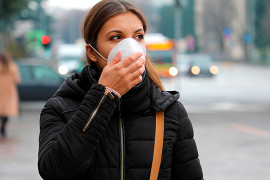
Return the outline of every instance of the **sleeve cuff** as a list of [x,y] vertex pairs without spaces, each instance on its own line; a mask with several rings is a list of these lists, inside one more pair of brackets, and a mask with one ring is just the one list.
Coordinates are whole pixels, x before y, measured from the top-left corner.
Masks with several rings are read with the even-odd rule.
[[111,92],[112,92],[119,97],[120,100],[121,96],[116,90],[115,90],[111,88],[107,87],[106,88],[107,90]]

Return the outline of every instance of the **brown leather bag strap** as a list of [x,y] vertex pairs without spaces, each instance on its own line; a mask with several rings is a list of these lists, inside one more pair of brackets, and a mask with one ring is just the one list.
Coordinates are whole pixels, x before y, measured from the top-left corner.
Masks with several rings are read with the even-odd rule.
[[163,145],[164,131],[164,111],[156,111],[156,123],[155,138],[154,149],[152,165],[151,170],[150,176],[150,180],[157,180],[159,172],[161,161]]

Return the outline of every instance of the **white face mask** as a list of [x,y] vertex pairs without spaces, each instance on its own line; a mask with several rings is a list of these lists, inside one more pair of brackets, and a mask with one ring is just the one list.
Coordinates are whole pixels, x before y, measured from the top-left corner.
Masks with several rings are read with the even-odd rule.
[[125,59],[126,58],[132,54],[139,52],[143,53],[143,55],[139,58],[145,58],[146,56],[146,50],[142,44],[132,38],[126,38],[119,42],[110,52],[108,56],[108,59],[104,58],[91,44],[89,44],[94,51],[105,60],[109,62],[108,63],[115,57],[118,51],[122,52],[121,53],[121,60]]

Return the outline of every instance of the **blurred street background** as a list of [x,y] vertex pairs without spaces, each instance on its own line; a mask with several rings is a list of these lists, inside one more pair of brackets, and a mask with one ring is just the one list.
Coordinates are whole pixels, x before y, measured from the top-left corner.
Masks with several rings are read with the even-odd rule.
[[[270,176],[270,33],[270,1],[266,0],[150,0],[132,0],[136,5],[140,7],[146,16],[150,27],[145,37],[148,51],[152,58],[154,65],[164,84],[166,90],[176,90],[180,92],[180,100],[184,105],[192,121],[201,162],[206,180],[268,180]],[[22,80],[18,87],[20,102],[20,115],[10,119],[7,129],[7,137],[0,137],[0,180],[37,180],[41,179],[38,173],[37,164],[39,126],[39,114],[47,99],[53,95],[65,78],[75,72],[79,73],[85,63],[85,44],[81,38],[80,29],[83,19],[87,12],[98,0],[82,0],[72,1],[56,0],[0,0],[0,51],[8,51],[19,67]]]

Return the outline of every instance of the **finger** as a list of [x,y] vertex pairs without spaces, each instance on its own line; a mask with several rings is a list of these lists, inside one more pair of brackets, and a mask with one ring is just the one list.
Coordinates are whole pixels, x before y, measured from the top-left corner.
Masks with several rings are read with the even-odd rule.
[[142,67],[143,64],[144,66],[145,60],[144,58],[141,58],[139,59],[133,63],[128,67],[125,69],[129,72],[133,72],[137,70],[141,67]]
[[132,81],[142,75],[145,70],[145,66],[143,64],[141,67],[132,73],[131,72],[130,77],[131,81]]
[[122,52],[118,51],[115,57],[109,62],[107,66],[111,67],[118,63],[121,59],[121,53]]
[[129,57],[125,58],[122,62],[121,60],[121,65],[124,67],[128,67],[131,63],[140,58],[143,54],[140,52],[138,52],[133,54],[132,53]]
[[142,76],[140,75],[139,77],[135,78],[132,82],[132,87],[133,87],[138,84],[142,81]]

